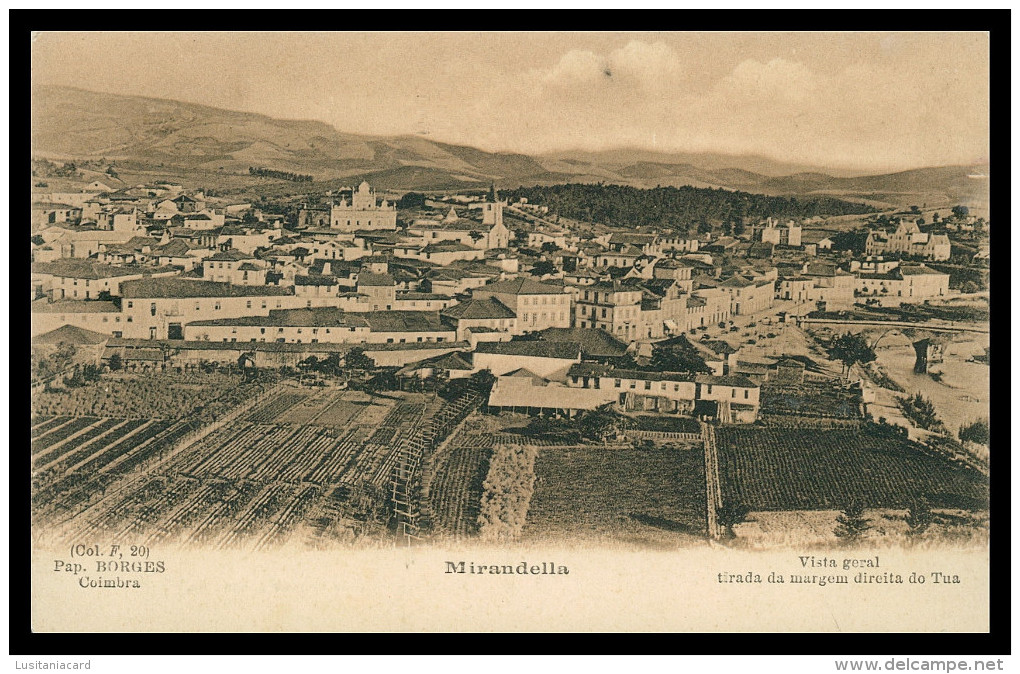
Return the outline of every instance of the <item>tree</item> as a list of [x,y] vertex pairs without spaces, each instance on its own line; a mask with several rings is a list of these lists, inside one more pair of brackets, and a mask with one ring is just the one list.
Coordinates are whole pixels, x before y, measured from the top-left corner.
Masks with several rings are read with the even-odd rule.
[[987,419],[982,419],[960,428],[958,435],[961,441],[968,442],[972,442],[983,445],[988,445],[990,440],[989,424]]
[[734,223],[732,231],[733,236],[740,236],[746,232],[746,226],[743,221],[742,218],[738,218]]
[[561,249],[554,242],[548,241],[543,243],[541,247],[541,251],[549,253],[554,253]]
[[922,534],[930,527],[934,520],[934,516],[929,503],[924,497],[920,497],[909,506],[906,522],[908,526],[908,535],[915,536]]
[[375,365],[374,360],[366,355],[364,349],[359,347],[355,347],[346,353],[344,361],[345,365],[348,369],[361,370],[371,370]]
[[473,384],[477,389],[485,394],[489,393],[496,379],[489,368],[472,373],[469,378]]
[[117,371],[121,370],[123,366],[122,359],[119,353],[114,352],[111,356],[109,360],[109,366],[112,371]]
[[958,206],[953,206],[951,210],[954,217],[958,218],[962,218],[966,217],[969,213],[969,207],[962,205],[956,205]]
[[750,509],[748,506],[742,503],[736,503],[734,504],[726,504],[716,509],[716,517],[718,524],[726,528],[727,538],[735,538],[734,526],[745,521]]
[[615,437],[623,426],[623,420],[613,409],[613,403],[606,403],[592,410],[583,411],[578,420],[578,429],[583,438],[603,442]]
[[836,339],[830,348],[830,355],[844,365],[844,372],[848,373],[855,364],[873,362],[877,356],[866,340],[863,335],[848,332]]
[[921,209],[916,205],[912,205],[908,208],[910,208],[910,212],[913,214],[919,214],[921,213]]
[[420,209],[425,207],[426,203],[426,195],[422,193],[412,192],[407,192],[397,201],[397,207],[401,209]]
[[837,525],[832,532],[845,543],[852,543],[861,539],[867,531],[871,529],[870,519],[864,517],[864,508],[856,499],[852,499],[844,508],[841,513],[836,519]]
[[709,373],[713,372],[707,365],[697,348],[684,337],[685,341],[668,347],[653,348],[653,353],[649,363],[651,368],[658,371],[677,372],[690,372]]
[[550,261],[542,260],[535,264],[531,270],[531,274],[534,276],[543,276],[555,273],[556,269],[555,265]]
[[970,293],[975,293],[979,291],[979,287],[974,281],[968,280],[962,283],[960,287],[960,291],[965,294]]

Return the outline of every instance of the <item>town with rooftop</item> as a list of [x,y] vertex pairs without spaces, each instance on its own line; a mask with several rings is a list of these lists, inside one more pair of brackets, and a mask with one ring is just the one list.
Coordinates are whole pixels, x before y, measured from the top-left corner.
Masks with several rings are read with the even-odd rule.
[[31,274],[33,510],[41,536],[80,538],[83,531],[117,540],[260,548],[435,540],[619,542],[659,548],[714,540],[761,548],[790,540],[823,544],[857,537],[981,539],[987,522],[987,391],[981,387],[988,368],[988,221],[961,204],[935,210],[919,206],[827,216],[740,215],[655,226],[586,218],[573,200],[539,188],[414,191],[378,190],[365,180],[345,188],[242,201],[160,178],[128,185],[108,169],[33,161]]

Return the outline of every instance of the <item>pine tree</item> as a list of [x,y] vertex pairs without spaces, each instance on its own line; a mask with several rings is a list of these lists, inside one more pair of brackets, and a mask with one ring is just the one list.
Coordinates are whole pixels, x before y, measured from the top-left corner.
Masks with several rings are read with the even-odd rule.
[[852,543],[861,539],[867,531],[871,529],[870,519],[864,517],[864,508],[855,498],[845,507],[836,519],[837,525],[832,532],[846,543]]
[[906,521],[909,535],[916,536],[924,533],[930,527],[933,522],[934,518],[930,505],[926,499],[922,497],[911,504],[907,514]]

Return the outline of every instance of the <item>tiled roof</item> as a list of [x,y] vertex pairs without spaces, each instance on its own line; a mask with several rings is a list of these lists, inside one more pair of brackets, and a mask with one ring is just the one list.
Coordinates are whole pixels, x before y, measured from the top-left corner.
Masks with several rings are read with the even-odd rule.
[[254,256],[233,248],[227,250],[218,252],[206,259],[210,261],[237,261],[241,260],[254,259]]
[[332,307],[271,310],[268,316],[250,316],[235,318],[213,319],[188,322],[193,326],[253,326],[276,327],[366,327],[367,323],[363,315],[346,313],[341,309]]
[[698,375],[696,379],[698,383],[713,385],[720,385],[747,388],[759,388],[760,385],[747,378],[737,375],[725,375],[721,376],[709,375]]
[[359,272],[357,283],[359,287],[363,286],[370,287],[390,287],[395,285],[394,277],[389,274],[377,274],[369,272]]
[[571,366],[567,374],[572,377],[596,376],[647,381],[663,381],[690,382],[694,381],[694,376],[686,373],[621,369],[590,363],[580,363]]
[[544,295],[563,294],[563,287],[539,282],[526,277],[519,277],[489,284],[476,288],[474,292],[488,292],[504,294],[525,295]]
[[447,241],[445,242],[431,243],[420,249],[420,253],[442,253],[455,252],[476,251],[476,249],[456,241]]
[[900,273],[906,276],[913,275],[945,275],[944,273],[925,266],[913,266],[903,265],[899,267]]
[[505,355],[516,356],[567,359],[573,360],[579,358],[581,353],[581,348],[579,344],[570,342],[519,341],[509,342],[483,342],[478,344],[475,349],[476,353]]
[[508,307],[498,300],[493,298],[475,299],[465,301],[442,310],[442,316],[459,319],[501,319],[516,318],[516,314]]
[[538,333],[542,341],[575,343],[580,345],[583,356],[596,358],[601,357],[614,357],[621,356],[627,352],[629,345],[619,340],[603,329],[587,328],[548,328]]
[[203,281],[175,278],[155,278],[127,281],[121,284],[121,292],[125,298],[171,298],[269,296],[285,296],[294,294],[292,289],[273,286],[241,286],[223,282]]
[[135,267],[108,265],[85,259],[76,259],[67,258],[50,262],[33,264],[31,269],[33,273],[47,274],[59,277],[67,278],[90,279],[90,280],[151,273],[154,269],[150,267]]
[[330,287],[339,286],[336,277],[328,275],[295,275],[294,279],[297,286],[323,286]]
[[373,332],[443,332],[448,330],[441,322],[439,312],[411,311],[377,311],[366,313],[361,315],[368,324]]
[[469,371],[473,369],[472,360],[472,354],[467,352],[456,351],[444,354],[424,359],[406,367],[409,369],[417,369],[427,367],[450,370]]
[[111,336],[72,325],[64,325],[56,329],[32,338],[32,344],[52,344],[67,343],[77,345],[93,345],[100,344],[109,340]]

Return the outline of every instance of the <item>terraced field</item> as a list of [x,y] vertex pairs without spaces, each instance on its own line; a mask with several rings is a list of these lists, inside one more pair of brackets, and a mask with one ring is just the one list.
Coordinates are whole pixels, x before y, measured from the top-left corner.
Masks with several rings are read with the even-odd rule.
[[977,471],[946,459],[904,439],[874,434],[861,429],[833,430],[790,428],[723,427],[716,432],[724,503],[744,503],[753,510],[822,510],[842,508],[853,497],[867,507],[905,508],[918,497],[926,497],[933,507],[975,509],[987,508],[988,501],[988,480]]
[[389,491],[402,449],[425,424],[450,404],[438,398],[406,393],[371,397],[362,393],[336,390],[314,393],[283,387],[263,399],[254,400],[197,439],[180,442],[197,431],[196,423],[185,417],[174,421],[88,417],[66,418],[41,415],[33,420],[33,466],[37,471],[36,520],[77,539],[86,534],[98,541],[193,545],[258,549],[278,545],[294,538],[307,541],[347,520],[385,531]]
[[542,449],[535,464],[536,482],[524,531],[524,541],[597,541],[605,543],[669,547],[705,536],[705,488],[703,454],[699,448],[682,449],[607,449],[578,447],[567,449]]

